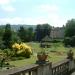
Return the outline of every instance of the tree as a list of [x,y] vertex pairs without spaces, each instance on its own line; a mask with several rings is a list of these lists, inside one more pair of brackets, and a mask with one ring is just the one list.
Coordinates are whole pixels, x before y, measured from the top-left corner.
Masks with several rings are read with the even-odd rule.
[[2,40],[3,40],[3,44],[5,48],[11,48],[12,35],[11,27],[10,24],[6,24],[5,29],[5,30]]
[[34,35],[33,28],[31,27],[27,28],[27,29],[22,26],[21,26],[19,30],[18,31],[18,35],[20,38],[22,42],[28,42],[33,40]]
[[35,37],[36,41],[40,41],[41,39],[41,25],[39,23],[36,28],[35,36],[36,35]]
[[18,36],[17,31],[12,31],[12,44],[16,43],[20,43],[21,41],[20,37]]
[[0,48],[3,48],[3,43],[2,39],[4,31],[4,27],[0,27]]
[[65,46],[68,46],[69,45],[73,47],[75,46],[75,19],[73,19],[69,20],[66,24],[65,31],[65,35],[64,42]]
[[75,35],[75,19],[73,19],[69,20],[66,24],[65,31],[65,37],[71,37]]
[[20,26],[20,29],[18,31],[18,35],[23,43],[24,42],[26,41],[27,34],[27,30],[22,26]]
[[4,28],[1,28],[0,26],[0,38],[1,40],[4,32]]
[[52,27],[48,24],[42,24],[40,25],[41,24],[37,25],[36,30],[36,40],[38,41],[42,41],[40,40],[46,36],[46,35],[50,36],[51,28]]
[[29,27],[27,33],[28,31],[28,41],[32,41],[33,39],[34,33],[33,32],[33,28],[31,27]]
[[42,27],[42,34],[43,34],[42,38],[43,38],[47,35],[50,36],[51,28],[52,27],[48,24],[43,24]]

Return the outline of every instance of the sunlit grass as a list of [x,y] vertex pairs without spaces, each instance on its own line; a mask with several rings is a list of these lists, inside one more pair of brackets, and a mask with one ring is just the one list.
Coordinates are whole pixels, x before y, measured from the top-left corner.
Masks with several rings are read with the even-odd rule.
[[[59,61],[67,57],[67,53],[70,49],[74,50],[73,51],[75,55],[75,48],[68,48],[64,47],[65,46],[61,43],[55,43],[50,45],[52,46],[50,48],[46,48],[46,49],[48,52],[48,59],[46,60],[50,60],[49,61],[54,63],[55,62]],[[18,67],[22,66],[36,63],[37,58],[37,54],[41,49],[39,46],[41,45],[38,43],[34,43],[30,42],[28,43],[27,44],[32,47],[33,52],[33,56],[32,54],[31,58],[27,59],[26,58],[22,60],[10,61],[8,62],[12,65],[16,65],[14,66]],[[54,51],[54,52],[53,53],[53,51]]]
[[32,64],[36,62],[36,57],[34,56],[30,56],[32,57],[28,59],[18,60],[14,61],[10,61],[8,62],[12,65],[15,65],[15,67],[20,67],[26,65]]

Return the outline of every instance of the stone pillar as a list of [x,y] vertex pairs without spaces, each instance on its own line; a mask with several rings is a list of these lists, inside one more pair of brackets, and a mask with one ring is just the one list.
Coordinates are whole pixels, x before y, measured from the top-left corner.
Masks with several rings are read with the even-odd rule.
[[52,75],[52,63],[45,63],[47,64],[40,65],[38,69],[37,70],[37,75]]
[[37,75],[37,70],[33,70],[32,73],[32,75]]
[[70,60],[69,63],[69,69],[70,71],[75,69],[75,60]]

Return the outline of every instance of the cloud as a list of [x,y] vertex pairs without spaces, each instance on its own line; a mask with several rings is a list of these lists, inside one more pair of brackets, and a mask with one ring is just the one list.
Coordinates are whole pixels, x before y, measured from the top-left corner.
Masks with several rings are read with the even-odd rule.
[[2,10],[8,12],[14,12],[15,10],[15,9],[12,4],[12,2],[15,2],[17,0],[0,0],[0,5]]
[[38,18],[43,20],[40,22],[44,22],[42,23],[46,22],[54,26],[63,26],[61,25],[65,24],[66,20],[64,20],[64,17],[63,19],[59,13],[60,13],[60,10],[58,6],[57,5],[43,4],[36,7],[37,10],[35,10],[39,13],[38,14],[42,13],[41,14],[39,17],[41,16],[43,18]]
[[0,0],[0,5],[3,5],[11,3],[10,2],[10,0]]
[[15,8],[10,5],[3,5],[1,8],[5,11],[10,12],[14,12],[15,10]]
[[4,5],[11,4],[11,3],[17,1],[15,0],[0,0],[0,5]]
[[[30,24],[30,25],[33,24],[33,25],[36,25],[37,24],[49,23],[50,25],[58,27],[57,26],[61,26],[66,23],[66,20],[64,18],[61,17],[61,15],[59,14],[60,9],[59,8],[57,5],[42,4],[42,5],[39,5],[33,8],[33,10],[31,10],[35,13],[34,15],[32,14],[33,16],[31,17],[31,16],[27,17],[24,18],[24,17],[13,17],[13,18],[10,18],[8,17],[8,18],[0,18],[0,24],[6,24],[6,23],[10,23],[10,24]],[[5,11],[11,11],[12,12],[12,11],[15,11],[15,9],[14,8],[12,8],[12,6],[9,7],[7,6],[7,8],[5,9],[3,8]],[[34,16],[35,15],[35,16]],[[37,15],[38,15],[38,16]]]
[[18,17],[13,17],[15,18],[0,18],[0,23],[3,24],[8,24],[6,23],[14,24],[18,24],[22,23],[23,19]]
[[32,18],[26,18],[18,17],[15,17],[11,18],[0,18],[0,24],[8,24],[6,23],[15,24],[31,24],[29,25],[33,24],[37,24],[37,20]]
[[41,6],[40,4],[37,8],[38,11],[44,12],[53,13],[58,11],[58,7],[55,5],[43,4]]
[[[58,15],[54,20],[53,15],[50,19],[50,17],[48,18],[44,18],[40,17],[36,18],[29,18],[31,17],[27,18],[18,17],[8,18],[0,18],[0,24],[8,24],[6,23],[15,24],[25,24],[32,25],[33,24],[34,25],[46,23],[50,23],[48,24],[55,26],[53,25],[57,26],[59,26],[55,24],[58,24],[58,20],[59,21],[59,23],[62,27],[62,23],[61,25],[62,21],[60,18],[60,22],[59,19]],[[58,17],[58,18],[57,19],[57,17]]]

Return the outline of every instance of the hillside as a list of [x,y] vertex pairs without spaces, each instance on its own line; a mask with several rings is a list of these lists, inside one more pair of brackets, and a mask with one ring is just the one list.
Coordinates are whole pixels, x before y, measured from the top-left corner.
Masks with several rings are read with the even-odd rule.
[[[15,31],[19,29],[20,27],[21,26],[22,26],[27,29],[27,28],[32,27],[34,31],[36,29],[36,25],[11,25],[11,29]],[[1,25],[0,28],[4,28],[5,26],[6,25]]]

